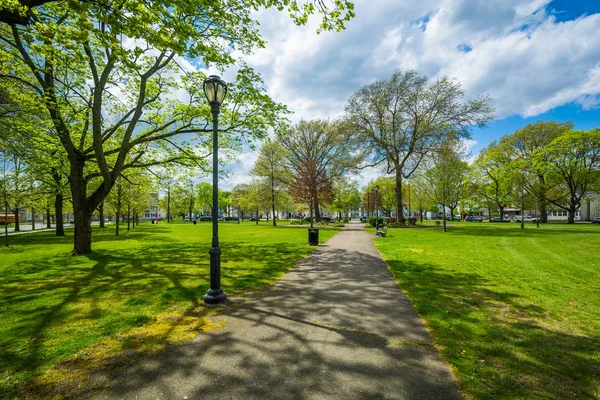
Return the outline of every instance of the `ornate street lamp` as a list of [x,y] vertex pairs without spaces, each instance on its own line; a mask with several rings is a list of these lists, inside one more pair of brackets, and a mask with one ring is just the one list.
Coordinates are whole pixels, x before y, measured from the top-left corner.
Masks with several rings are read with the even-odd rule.
[[378,231],[378,190],[378,185],[376,185],[374,186],[375,194],[375,223],[376,231]]
[[209,251],[210,257],[210,287],[203,299],[205,304],[218,304],[227,301],[227,296],[221,288],[221,282],[220,260],[221,250],[219,246],[218,235],[218,117],[221,105],[227,92],[227,87],[225,83],[219,76],[211,75],[204,81],[203,88],[206,97],[211,107],[211,111],[213,119],[213,172],[212,227],[212,246]]

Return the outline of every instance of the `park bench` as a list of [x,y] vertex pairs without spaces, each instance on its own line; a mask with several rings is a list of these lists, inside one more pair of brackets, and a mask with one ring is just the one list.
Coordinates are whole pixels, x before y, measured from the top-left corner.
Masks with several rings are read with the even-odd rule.
[[376,236],[386,237],[387,232],[388,228],[388,227],[386,224],[381,230],[377,230],[376,232]]

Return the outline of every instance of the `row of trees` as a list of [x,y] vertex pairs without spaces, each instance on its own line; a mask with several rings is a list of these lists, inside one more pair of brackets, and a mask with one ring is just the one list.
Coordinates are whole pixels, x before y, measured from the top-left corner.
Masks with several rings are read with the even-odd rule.
[[236,79],[228,85],[228,98],[221,112],[220,148],[226,151],[238,149],[243,138],[250,140],[263,138],[270,129],[277,129],[284,124],[287,109],[266,95],[259,75],[231,55],[237,50],[247,54],[264,45],[251,12],[261,8],[287,10],[295,24],[305,24],[310,15],[316,13],[323,17],[319,30],[342,30],[345,22],[354,16],[352,3],[345,0],[309,1],[234,0],[226,2],[210,2],[201,5],[185,0],[148,3],[138,0],[117,3],[100,0],[92,2],[43,1],[6,1],[0,9],[0,137],[4,153],[16,154],[29,168],[38,170],[37,180],[50,183],[55,197],[56,215],[61,215],[66,187],[75,217],[74,254],[91,253],[91,217],[107,198],[115,186],[130,171],[142,171],[159,165],[178,164],[209,171],[207,162],[212,150],[210,109],[202,93],[203,73],[182,68],[182,58],[195,59],[221,70],[234,66],[237,71]]
[[[347,210],[360,207],[360,198],[357,194],[357,189],[348,185],[349,176],[367,166],[381,166],[387,174],[393,174],[394,202],[387,198],[381,207],[394,204],[396,215],[403,216],[403,180],[411,178],[429,162],[440,155],[450,142],[468,138],[472,126],[484,126],[493,116],[488,97],[483,96],[473,100],[463,101],[464,93],[459,83],[445,76],[433,81],[412,70],[404,72],[398,71],[389,78],[366,85],[351,96],[346,107],[346,115],[337,121],[314,120],[300,122],[286,131],[278,134],[275,142],[268,142],[258,161],[254,172],[271,194],[270,203],[275,210],[277,200],[283,191],[291,195],[295,202],[306,205],[316,220],[320,219],[320,205],[329,205],[335,210]],[[273,169],[278,164],[279,170]]]
[[[574,130],[571,122],[556,122],[550,121],[531,124],[492,143],[480,152],[471,166],[465,160],[467,155],[458,136],[450,136],[433,152],[422,160],[408,185],[403,185],[403,191],[413,198],[413,207],[422,213],[426,210],[438,210],[438,206],[454,215],[454,210],[460,207],[462,214],[479,214],[486,209],[490,217],[496,210],[502,221],[507,207],[514,206],[522,211],[539,209],[540,222],[546,223],[549,208],[567,211],[568,223],[574,223],[576,213],[586,195],[600,193],[600,129],[585,131]],[[381,178],[374,182],[380,188],[379,209],[390,216],[392,206],[398,205],[392,197],[391,178]]]

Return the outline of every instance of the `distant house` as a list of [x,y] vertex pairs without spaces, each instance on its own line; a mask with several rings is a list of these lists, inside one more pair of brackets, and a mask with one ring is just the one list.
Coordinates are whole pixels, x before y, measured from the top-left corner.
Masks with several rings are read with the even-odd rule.
[[595,217],[600,216],[600,194],[596,193],[588,193],[582,200],[580,209],[581,215],[581,219],[587,221],[588,221]]
[[159,196],[157,192],[149,193],[149,198],[148,207],[144,210],[143,215],[139,218],[142,220],[150,220],[161,219],[166,218],[166,211],[160,208],[159,203]]

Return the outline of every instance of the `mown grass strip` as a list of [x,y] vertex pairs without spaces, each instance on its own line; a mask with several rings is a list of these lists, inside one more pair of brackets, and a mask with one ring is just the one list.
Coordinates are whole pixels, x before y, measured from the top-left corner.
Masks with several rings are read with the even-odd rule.
[[471,399],[533,399],[600,398],[600,265],[600,228],[590,225],[545,225],[538,230],[530,223],[523,231],[517,224],[464,223],[452,221],[448,234],[439,229],[389,229],[387,238],[375,238],[376,244],[402,288],[407,294],[430,329],[443,355],[453,367],[462,391]]
[[[32,397],[39,397],[67,375],[67,369],[85,375],[86,367],[128,351],[157,351],[174,342],[188,339],[202,331],[218,327],[219,321],[212,321],[201,301],[209,286],[209,256],[211,224],[163,224],[144,224],[118,237],[114,237],[114,225],[104,229],[94,228],[93,255],[74,257],[69,255],[72,248],[72,231],[67,231],[67,237],[59,238],[48,232],[20,235],[11,239],[11,247],[0,249],[0,398],[19,398],[24,387]],[[229,296],[243,295],[265,287],[277,280],[299,260],[311,253],[315,249],[307,245],[307,230],[303,228],[274,228],[268,225],[234,224],[220,224],[222,256],[222,287]],[[320,239],[324,242],[337,231],[322,229]]]

